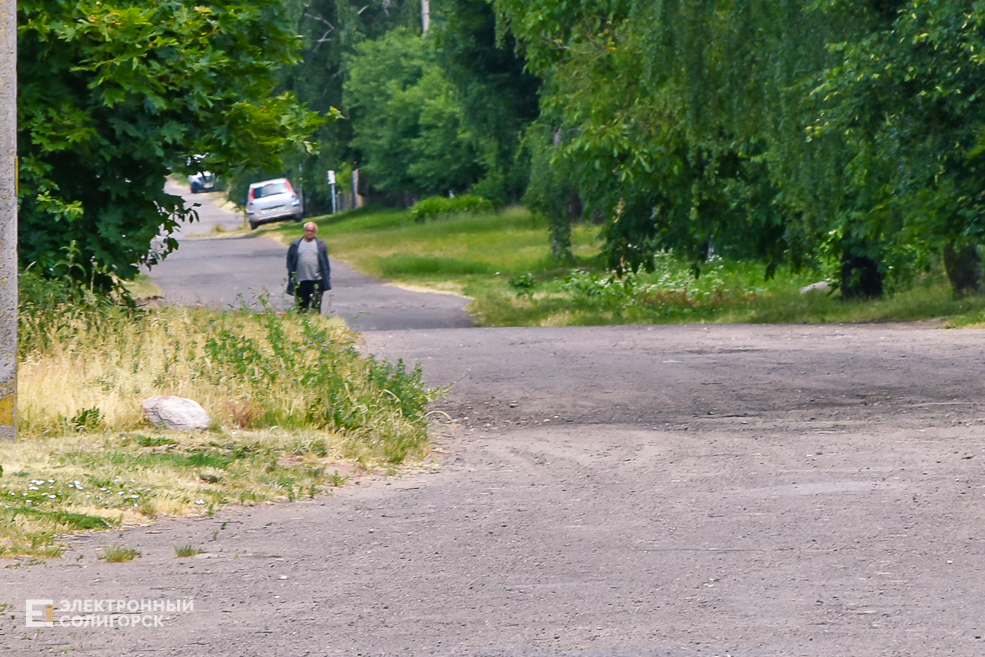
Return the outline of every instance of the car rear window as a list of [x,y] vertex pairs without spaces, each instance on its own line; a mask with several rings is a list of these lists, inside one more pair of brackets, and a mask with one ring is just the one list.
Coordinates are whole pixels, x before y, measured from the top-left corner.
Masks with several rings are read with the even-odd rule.
[[255,188],[254,198],[261,198],[288,192],[286,183],[280,182],[282,183],[272,183]]

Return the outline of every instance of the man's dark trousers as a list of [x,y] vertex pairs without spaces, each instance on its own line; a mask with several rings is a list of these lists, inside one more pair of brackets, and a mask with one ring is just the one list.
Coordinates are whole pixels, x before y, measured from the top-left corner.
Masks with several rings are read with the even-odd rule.
[[307,280],[303,281],[299,281],[295,290],[295,300],[298,311],[305,312],[309,309],[314,309],[319,315],[321,312],[321,307],[323,292],[321,282],[314,280]]

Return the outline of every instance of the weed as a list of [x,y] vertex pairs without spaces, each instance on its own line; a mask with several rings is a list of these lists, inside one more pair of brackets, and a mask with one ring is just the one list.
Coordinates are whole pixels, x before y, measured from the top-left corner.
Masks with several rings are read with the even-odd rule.
[[104,560],[108,563],[119,563],[132,561],[142,553],[139,549],[118,545],[109,545],[102,548],[103,552],[100,558]]
[[176,554],[176,558],[184,558],[193,557],[196,555],[205,553],[206,550],[198,548],[192,545],[186,545],[182,546],[175,546],[174,549]]
[[81,432],[94,430],[99,426],[101,418],[100,408],[94,407],[83,409],[69,420],[69,424],[77,431]]
[[511,279],[509,283],[511,287],[517,290],[517,294],[532,294],[533,289],[536,285],[536,280],[533,274],[528,272]]

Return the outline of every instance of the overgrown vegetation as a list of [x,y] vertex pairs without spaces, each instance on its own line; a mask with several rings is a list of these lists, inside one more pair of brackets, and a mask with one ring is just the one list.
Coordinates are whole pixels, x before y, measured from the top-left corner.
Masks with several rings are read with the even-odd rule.
[[478,213],[483,212],[490,213],[493,209],[493,204],[488,200],[476,195],[463,195],[455,197],[432,196],[419,201],[410,208],[410,214],[417,221],[423,221],[429,218],[437,217],[442,215]]
[[[425,454],[427,438],[426,404],[437,393],[423,388],[419,369],[361,356],[345,326],[318,316],[264,312],[220,312],[202,308],[147,311],[132,309],[81,289],[59,289],[60,283],[25,275],[20,320],[18,400],[19,442],[0,445],[0,554],[58,555],[58,533],[114,527],[165,514],[211,513],[229,502],[248,503],[308,496],[343,483],[338,461],[355,459],[363,468],[392,467]],[[143,399],[164,393],[196,399],[215,421],[210,431],[191,434],[162,431],[148,425],[140,409]],[[52,297],[79,301],[75,303],[52,303]]]
[[247,311],[222,313],[205,309],[166,308],[159,311],[138,311],[107,304],[100,307],[60,307],[39,312],[29,299],[23,304],[20,320],[19,428],[23,435],[37,437],[63,435],[67,432],[100,429],[129,432],[143,425],[140,401],[156,394],[172,394],[198,400],[219,425],[246,428],[278,427],[342,432],[369,457],[398,462],[425,440],[424,409],[428,394],[420,384],[420,370],[360,356],[350,335],[340,323],[331,323],[318,316]]
[[[95,3],[78,0],[27,0],[17,4],[18,50],[19,255],[23,267],[33,263],[49,278],[72,277],[105,288],[116,280],[134,278],[140,264],[153,263],[177,245],[170,233],[193,211],[162,188],[169,169],[189,173],[204,168],[224,175],[247,161],[276,170],[284,153],[315,150],[307,136],[325,120],[299,105],[292,93],[276,91],[276,69],[295,63],[299,44],[279,0],[218,0],[204,7],[188,0],[159,3],[107,0]],[[72,242],[79,253],[72,267],[62,268],[64,244]],[[148,248],[163,231],[166,237],[157,249]]]

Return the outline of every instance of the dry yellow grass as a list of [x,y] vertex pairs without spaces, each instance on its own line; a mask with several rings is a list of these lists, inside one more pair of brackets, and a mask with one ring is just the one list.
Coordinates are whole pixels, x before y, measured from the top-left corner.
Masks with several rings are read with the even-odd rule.
[[[55,556],[60,533],[150,522],[157,515],[206,514],[230,502],[247,504],[312,495],[343,482],[354,460],[364,469],[380,464],[389,469],[426,454],[426,404],[431,394],[421,386],[419,372],[361,357],[354,347],[354,338],[342,324],[318,317],[172,308],[134,312],[112,307],[84,310],[63,309],[33,316],[22,312],[18,401],[20,442],[0,444],[0,556],[22,554]],[[165,432],[146,424],[140,405],[145,398],[168,393],[197,400],[215,420],[210,430],[196,433]]]

